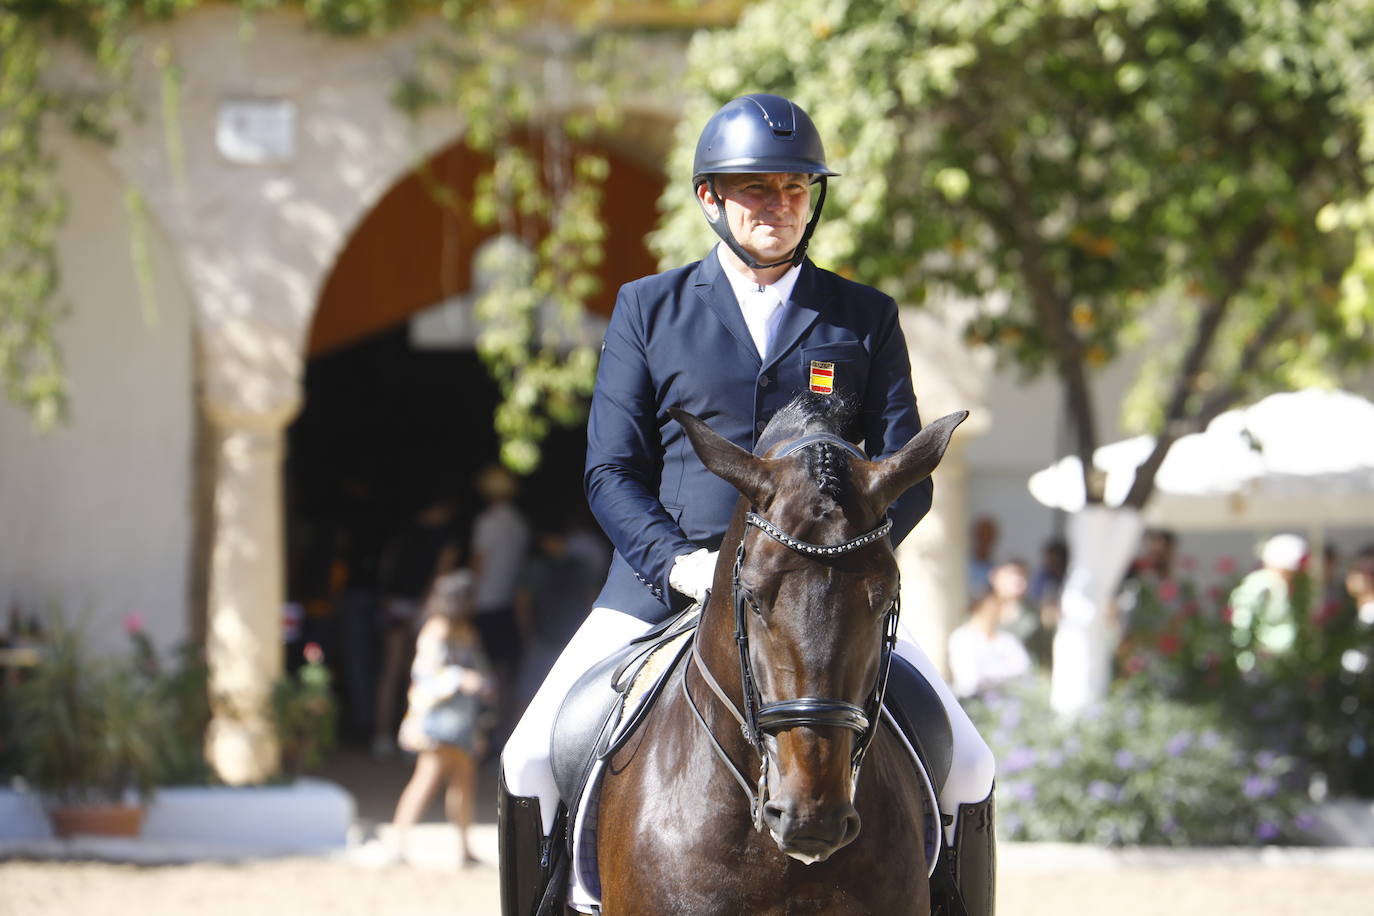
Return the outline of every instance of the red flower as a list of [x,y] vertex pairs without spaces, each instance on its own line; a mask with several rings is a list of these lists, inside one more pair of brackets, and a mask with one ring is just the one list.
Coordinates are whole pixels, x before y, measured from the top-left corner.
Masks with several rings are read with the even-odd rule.
[[1177,565],[1180,571],[1186,573],[1194,571],[1197,564],[1195,558],[1190,555],[1183,555],[1177,558]]
[[138,613],[131,613],[124,618],[123,625],[124,629],[129,636],[136,636],[144,631],[145,623],[143,616]]
[[303,652],[305,660],[311,664],[318,664],[322,662],[324,658],[324,654],[323,650],[318,643],[310,642],[305,645]]
[[1223,556],[1217,559],[1215,566],[1216,572],[1220,575],[1231,575],[1236,571],[1237,567],[1236,560],[1230,556]]
[[1312,613],[1312,621],[1313,625],[1319,628],[1324,627],[1339,615],[1341,608],[1338,602],[1328,598],[1320,606],[1317,610]]
[[1158,641],[1158,650],[1166,657],[1171,656],[1177,653],[1181,647],[1181,641],[1177,635],[1170,633],[1165,633]]
[[1174,601],[1178,596],[1179,592],[1179,588],[1176,582],[1171,579],[1167,579],[1160,582],[1158,589],[1158,595],[1161,601],[1168,602]]

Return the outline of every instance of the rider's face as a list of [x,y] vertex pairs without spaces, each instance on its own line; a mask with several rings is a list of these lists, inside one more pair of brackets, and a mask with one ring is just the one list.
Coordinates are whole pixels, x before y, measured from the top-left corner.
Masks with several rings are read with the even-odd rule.
[[[770,263],[787,257],[800,242],[809,216],[810,194],[810,176],[798,173],[717,174],[714,181],[724,203],[726,222],[733,236],[754,259],[762,263]],[[716,214],[715,200],[707,184],[698,187],[698,196],[710,217]]]

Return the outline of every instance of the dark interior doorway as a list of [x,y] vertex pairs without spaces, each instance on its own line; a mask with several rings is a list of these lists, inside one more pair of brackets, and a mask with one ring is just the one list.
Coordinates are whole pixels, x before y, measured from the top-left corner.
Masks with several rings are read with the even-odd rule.
[[[406,324],[310,359],[306,372],[304,408],[289,431],[286,477],[288,668],[299,666],[305,644],[313,642],[323,647],[341,705],[341,734],[348,743],[362,744],[370,740],[378,662],[377,590],[380,563],[388,546],[419,510],[439,499],[452,503],[456,540],[464,544],[475,514],[483,507],[473,484],[478,471],[499,459],[499,443],[492,424],[499,389],[474,351],[417,349],[410,345]],[[581,483],[586,426],[554,430],[544,444],[542,464],[534,473],[521,479],[517,504],[534,532],[550,521],[588,523]]]

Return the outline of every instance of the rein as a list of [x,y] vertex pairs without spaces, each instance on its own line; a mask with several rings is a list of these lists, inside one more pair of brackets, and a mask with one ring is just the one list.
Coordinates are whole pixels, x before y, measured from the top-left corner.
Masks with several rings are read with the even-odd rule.
[[[742,711],[711,673],[700,653],[699,642],[694,635],[691,657],[706,684],[738,722],[744,736],[760,756],[760,774],[756,788],[752,786],[715,737],[688,690],[684,672],[682,691],[697,720],[706,732],[714,750],[748,798],[753,826],[762,831],[763,808],[768,798],[768,759],[764,737],[794,727],[844,727],[858,734],[851,758],[851,785],[857,786],[860,768],[877,730],[896,641],[899,601],[896,595],[885,613],[879,668],[873,688],[864,706],[832,698],[805,697],[764,703],[757,688],[749,652],[748,611],[753,603],[746,590],[741,587],[740,576],[745,555],[744,536],[740,537],[731,578],[735,613],[735,638],[739,651],[744,707]],[[845,542],[829,545],[814,544],[794,537],[751,510],[745,516],[746,523],[795,552],[820,559],[857,551],[886,537],[892,528],[892,519],[886,517],[878,527]],[[819,441],[837,444],[863,459],[862,453],[850,443],[828,434],[815,434],[797,439],[775,457],[781,457]]]

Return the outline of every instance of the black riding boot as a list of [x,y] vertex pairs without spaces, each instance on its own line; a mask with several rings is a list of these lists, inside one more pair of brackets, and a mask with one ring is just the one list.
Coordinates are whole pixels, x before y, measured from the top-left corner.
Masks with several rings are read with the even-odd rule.
[[561,892],[553,883],[566,878],[566,857],[563,853],[562,826],[564,818],[560,815],[555,822],[553,836],[547,837],[543,834],[540,801],[534,797],[521,797],[509,795],[503,772],[499,780],[497,805],[498,823],[499,870],[502,916],[533,916],[537,913],[554,912],[554,905]]
[[944,860],[938,868],[932,887],[932,916],[992,916],[995,910],[995,881],[996,865],[993,792],[982,802],[960,806],[953,845],[945,847],[942,853]]

